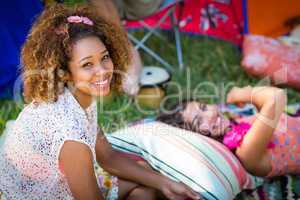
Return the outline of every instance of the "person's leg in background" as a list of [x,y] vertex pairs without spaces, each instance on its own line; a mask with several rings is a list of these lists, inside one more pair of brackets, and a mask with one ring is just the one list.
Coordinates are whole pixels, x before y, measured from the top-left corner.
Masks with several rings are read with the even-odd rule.
[[116,6],[115,5],[112,0],[87,0],[88,4],[89,4],[94,7],[97,11],[98,14],[102,16],[106,19],[118,24],[118,25],[122,25],[119,13]]

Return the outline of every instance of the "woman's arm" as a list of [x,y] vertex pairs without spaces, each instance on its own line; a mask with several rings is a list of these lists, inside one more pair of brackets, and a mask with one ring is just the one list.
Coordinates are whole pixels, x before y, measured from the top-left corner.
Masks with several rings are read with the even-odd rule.
[[100,133],[98,136],[96,144],[96,149],[97,159],[103,169],[121,178],[128,180],[147,186],[160,190],[166,197],[170,199],[174,199],[174,197],[188,197],[194,199],[199,199],[199,196],[189,188],[183,184],[175,182],[150,169],[147,169],[138,164],[134,161],[124,156],[117,151],[112,148],[105,137]]
[[286,95],[284,90],[278,88],[272,87],[252,87],[248,86],[243,88],[234,88],[228,93],[227,100],[228,103],[237,103],[241,102],[243,103],[248,102],[253,104],[257,107],[259,111],[256,115],[256,118],[252,125],[250,129],[245,136],[243,140],[241,145],[236,149],[236,154],[239,158],[247,170],[257,175],[265,175],[269,170],[269,166],[262,162],[268,160],[266,152],[269,143],[272,137],[273,132],[277,125],[280,117],[284,110],[286,103]]
[[98,186],[95,175],[94,170],[92,159],[92,154],[88,146],[84,144],[78,142],[72,141],[66,141],[63,146],[60,153],[59,160],[60,165],[63,166],[64,175],[66,176],[70,189],[74,198],[80,200],[103,200],[102,194]]

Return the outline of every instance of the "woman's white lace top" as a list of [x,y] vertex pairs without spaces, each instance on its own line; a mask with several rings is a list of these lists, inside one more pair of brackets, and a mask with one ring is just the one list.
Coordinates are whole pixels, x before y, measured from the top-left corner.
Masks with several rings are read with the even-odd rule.
[[95,147],[97,132],[97,115],[96,102],[93,102],[91,106],[84,110],[79,104],[67,88],[64,92],[55,103],[43,103],[36,105],[32,103],[25,107],[18,117],[13,127],[9,131],[0,152],[0,191],[2,191],[7,199],[17,199],[23,200],[28,199],[32,200],[39,199],[47,200],[68,199],[73,199],[65,177],[59,169],[59,164],[58,159],[61,148],[65,141],[70,140],[80,142],[85,144],[90,148],[93,155],[94,163],[96,160],[95,151]]

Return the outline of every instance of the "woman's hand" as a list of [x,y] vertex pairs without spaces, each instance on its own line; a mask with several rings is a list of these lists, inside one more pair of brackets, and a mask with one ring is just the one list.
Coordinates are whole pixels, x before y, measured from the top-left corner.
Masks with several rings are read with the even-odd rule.
[[126,180],[130,180],[139,184],[154,188],[161,191],[168,199],[175,200],[183,200],[189,198],[195,200],[200,198],[198,194],[184,184],[175,182],[159,173],[152,170],[144,167],[120,153],[112,148],[105,137],[102,137],[100,133],[97,138],[96,145],[96,153],[97,159],[103,169],[112,174]]
[[165,179],[162,183],[161,189],[162,193],[169,199],[172,200],[183,200],[187,198],[189,198],[195,200],[201,199],[199,195],[187,186],[182,183],[180,183],[173,181],[169,179]]

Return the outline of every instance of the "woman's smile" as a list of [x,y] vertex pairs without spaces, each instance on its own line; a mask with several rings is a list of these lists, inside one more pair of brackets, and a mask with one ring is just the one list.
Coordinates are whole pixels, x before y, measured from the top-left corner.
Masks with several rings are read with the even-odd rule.
[[77,99],[81,105],[89,106],[87,105],[92,99],[94,97],[105,96],[109,94],[110,90],[110,84],[112,79],[114,66],[108,51],[102,41],[95,37],[88,37],[78,40],[73,46],[71,60],[69,64],[69,69],[71,73],[71,82],[75,88],[74,95]]
[[108,89],[110,87],[111,77],[110,75],[109,77],[105,77],[107,78],[97,80],[91,83],[91,86],[95,88],[95,89],[100,91],[106,89]]

